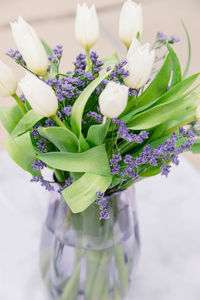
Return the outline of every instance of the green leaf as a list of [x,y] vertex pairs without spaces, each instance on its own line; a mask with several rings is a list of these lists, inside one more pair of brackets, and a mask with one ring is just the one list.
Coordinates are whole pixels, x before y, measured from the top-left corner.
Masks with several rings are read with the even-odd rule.
[[0,120],[5,128],[10,135],[11,133],[18,123],[23,116],[23,115],[18,105],[15,105],[11,107],[0,107]]
[[182,77],[181,72],[181,68],[180,63],[175,52],[172,47],[168,44],[167,43],[167,47],[171,56],[172,62],[173,75],[172,78],[171,87],[175,86],[175,85],[181,81]]
[[129,113],[120,119],[126,123],[127,122],[134,116],[140,112],[141,112],[147,109],[147,108],[155,106],[161,104],[167,103],[168,101],[170,102],[177,99],[179,97],[193,84],[195,80],[199,77],[200,73],[193,75],[183,80],[177,84],[159,98],[154,100],[153,102],[143,106]]
[[[48,44],[43,40],[41,40],[42,43],[47,54],[47,55],[51,55],[55,56],[54,52],[52,50]],[[49,62],[51,66],[52,71],[57,74],[58,73],[58,69],[57,65],[50,61]]]
[[4,143],[5,148],[8,153],[13,160],[22,168],[28,172],[35,176],[40,174],[40,172],[36,170],[33,170],[31,166],[36,157],[31,141],[30,135],[30,131],[18,137],[11,136],[6,139]]
[[192,153],[197,154],[199,154],[200,152],[200,139],[196,139],[195,142],[196,143],[192,145]]
[[147,170],[143,171],[140,175],[141,178],[145,178],[155,176],[161,173],[161,169],[160,171],[161,164],[160,166],[152,167],[148,167]]
[[104,62],[104,65],[102,66],[104,69],[110,66],[112,68],[117,64],[119,63],[119,59],[116,53],[113,53],[115,54],[109,57],[106,57],[100,60]]
[[88,131],[87,139],[88,143],[92,146],[97,146],[103,144],[105,136],[109,126],[110,122],[110,121],[107,120],[105,124],[94,125],[90,126],[90,127]]
[[147,111],[141,113],[131,119],[127,124],[127,126],[131,129],[137,130],[146,129],[152,128],[167,121],[167,120],[174,119],[178,113],[182,112],[196,102],[198,98],[198,94],[194,94],[189,96],[180,98],[175,101],[170,102],[159,105],[147,110]]
[[12,135],[20,135],[31,129],[35,124],[43,118],[43,117],[37,114],[34,110],[30,110],[23,116],[15,128],[12,132]]
[[51,142],[62,152],[78,152],[79,150],[79,142],[76,136],[76,135],[73,134],[73,132],[66,128],[56,127],[51,127],[45,128],[39,127],[38,130],[41,136],[45,137],[46,138]]
[[80,153],[60,152],[51,152],[43,154],[38,155],[38,158],[45,162],[49,166],[55,169],[66,171],[75,172],[87,172],[101,175],[106,176],[110,175],[110,168],[108,159],[107,154],[105,149],[105,145],[101,145],[93,148],[85,152]]
[[190,65],[191,61],[191,43],[189,33],[183,21],[182,22],[182,23],[184,30],[186,34],[188,45],[188,57],[186,66],[183,76],[184,79],[186,77],[189,70]]
[[105,192],[110,185],[112,180],[112,176],[102,176],[95,174],[89,173],[85,173],[81,178],[76,181],[62,192],[63,195],[68,205],[72,211],[74,213],[78,213],[83,211],[93,203],[96,199],[97,198],[96,193],[97,191]]
[[195,80],[199,77],[200,73],[197,73],[183,80],[177,84],[173,87],[171,89],[158,99],[156,101],[153,106],[158,105],[165,103],[167,103],[169,100],[171,103],[172,99],[176,99],[180,96],[193,84]]
[[71,117],[71,126],[73,131],[78,137],[79,138],[81,133],[82,125],[82,118],[84,110],[84,109],[89,98],[92,93],[101,82],[109,75],[111,71],[108,72],[100,76],[87,86],[82,93],[78,98],[74,104],[72,108]]
[[169,53],[162,67],[155,78],[145,91],[145,92],[138,97],[138,98],[132,100],[128,103],[127,107],[121,116],[123,116],[129,112],[142,107],[146,105],[151,103],[151,104],[158,98],[165,93],[169,83],[171,75],[171,70],[172,66],[170,54]]

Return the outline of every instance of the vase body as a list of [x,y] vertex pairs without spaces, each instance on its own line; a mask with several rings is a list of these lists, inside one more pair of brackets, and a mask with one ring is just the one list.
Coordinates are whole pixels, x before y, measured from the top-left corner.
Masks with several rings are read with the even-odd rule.
[[53,194],[49,207],[45,224],[44,224],[41,242],[41,247],[40,264],[44,281],[53,299],[60,300],[114,300],[123,299],[128,291],[135,265],[137,260],[139,249],[139,243],[138,226],[136,210],[134,189],[132,187],[124,191],[114,194],[108,197],[108,210],[111,217],[107,220],[99,220],[99,206],[95,203],[82,213],[76,214],[71,213],[62,197],[60,198]]

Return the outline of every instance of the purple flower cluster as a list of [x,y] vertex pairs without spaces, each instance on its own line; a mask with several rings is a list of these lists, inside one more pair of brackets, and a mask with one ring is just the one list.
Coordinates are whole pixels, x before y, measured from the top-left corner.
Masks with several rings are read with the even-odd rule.
[[108,214],[107,206],[108,202],[104,194],[105,193],[99,192],[96,193],[97,196],[97,200],[95,202],[98,206],[99,204],[100,212],[100,220],[105,219],[109,219],[110,217],[109,212]]
[[90,52],[90,57],[92,64],[93,73],[95,74],[100,72],[102,70],[102,66],[105,64],[101,61],[97,59],[100,57],[98,55],[95,51],[91,51],[93,52]]
[[53,121],[53,120],[49,118],[45,120],[45,127],[53,127],[55,125],[55,121]]
[[82,91],[82,90],[85,85],[85,84],[83,81],[76,77],[70,76],[66,76],[68,77],[62,77],[62,79],[57,79],[53,78],[46,80],[46,83],[51,86],[54,90],[56,94],[58,100],[62,102],[66,100],[69,101],[75,101],[78,97]]
[[[125,168],[118,163],[123,159],[118,155],[114,155],[110,161],[113,176],[114,175],[119,174],[122,180],[128,177],[134,179],[135,181],[140,180],[139,173],[144,170],[151,166],[155,167],[160,166],[161,174],[167,176],[170,171],[171,167],[170,162],[176,165],[179,165],[178,155],[186,151],[190,150],[195,141],[194,139],[195,135],[191,130],[185,130],[184,128],[180,127],[178,136],[175,132],[172,133],[171,138],[167,139],[164,143],[152,149],[150,145],[145,146],[142,152],[139,153],[139,156],[133,157],[129,154],[124,157],[123,163],[125,164]],[[182,142],[181,145],[177,145],[178,142]],[[123,169],[121,172],[121,168]]]
[[[47,152],[46,145],[47,139],[43,137],[40,136],[38,130],[39,127],[43,127],[41,126],[43,125],[39,124],[35,126],[34,126],[33,130],[31,132],[31,136],[36,140],[37,140],[36,144],[38,149],[42,152]],[[46,126],[46,127],[50,127],[48,125],[50,121],[48,121],[47,120],[51,120],[49,119],[45,120],[47,121]]]
[[163,44],[166,44],[167,40],[170,44],[173,44],[178,42],[181,40],[177,37],[175,36],[171,36],[169,39],[167,35],[160,31],[157,33],[157,41]]
[[59,63],[59,62],[62,57],[63,50],[63,46],[62,45],[58,45],[53,49],[53,53],[55,54],[49,54],[48,57],[49,60],[54,63]]
[[39,150],[42,152],[46,153],[47,152],[46,145],[46,141],[48,140],[43,137],[41,137],[41,139],[36,142],[36,144]]
[[25,98],[24,94],[21,94],[20,97],[19,97],[22,103],[25,103]]
[[81,53],[76,57],[76,61],[74,62],[75,70],[75,74],[78,76],[80,76],[84,74],[87,64],[86,59],[86,55]]
[[45,167],[47,166],[43,161],[39,160],[34,160],[32,166],[33,169],[36,170],[41,170]]
[[64,116],[64,117],[72,115],[71,114],[72,107],[73,106],[69,105],[67,106],[62,109],[62,113]]
[[[112,80],[118,82],[123,83],[123,80],[129,75],[129,71],[128,71],[123,67],[127,64],[127,60],[123,60],[117,64],[114,69],[111,73],[109,77],[109,80]],[[108,68],[107,70],[109,70]]]
[[129,88],[129,96],[138,96],[139,92],[139,90],[135,89],[133,89]]
[[123,161],[122,160],[122,156],[120,154],[114,155],[113,153],[112,158],[111,160],[110,158],[110,165],[112,169],[112,175],[116,175],[119,174],[121,166],[120,166],[119,162]]
[[63,50],[63,46],[61,45],[57,45],[53,50],[54,53],[57,59],[60,60],[62,58]]
[[31,182],[39,183],[38,182],[42,185],[40,186],[44,186],[45,187],[47,191],[54,191],[54,187],[47,181],[43,179],[43,178],[38,175],[34,177],[31,179]]
[[98,123],[102,123],[103,122],[103,118],[102,115],[95,112],[90,111],[90,112],[87,113],[87,117],[90,118],[91,118],[98,122]]
[[129,130],[124,122],[120,120],[115,118],[116,119],[112,119],[112,121],[113,123],[118,125],[119,127],[118,132],[118,136],[127,141],[128,142],[134,142],[139,144],[143,143],[145,139],[148,139],[148,132],[144,131],[141,131],[139,135],[133,133],[129,131]]
[[34,126],[32,131],[31,132],[32,137],[36,140],[37,140],[39,135],[38,128],[42,126],[40,124],[35,126]]
[[18,50],[9,49],[6,53],[9,57],[15,60],[15,62],[18,62],[16,63],[23,65],[21,66],[26,66],[26,64],[22,57],[22,56]]
[[73,179],[74,178],[70,177],[65,180],[65,184],[61,187],[60,188],[59,190],[58,188],[58,193],[60,193],[68,187],[73,183]]

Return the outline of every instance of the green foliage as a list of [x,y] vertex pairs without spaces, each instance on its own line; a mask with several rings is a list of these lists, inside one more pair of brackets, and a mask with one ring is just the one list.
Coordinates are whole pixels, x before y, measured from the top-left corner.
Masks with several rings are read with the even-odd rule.
[[86,87],[82,93],[78,98],[74,104],[72,108],[71,117],[71,125],[73,132],[78,136],[76,137],[80,138],[82,126],[82,118],[84,110],[85,107],[89,98],[92,93],[96,88],[110,73],[110,71],[100,76],[92,82]]
[[196,140],[194,145],[192,145],[192,153],[197,154],[199,154],[200,152],[200,139],[199,138],[197,139]]
[[34,110],[29,110],[18,123],[12,132],[12,135],[20,135],[26,132],[31,129],[35,124],[43,118],[43,117],[37,114]]
[[75,172],[87,172],[101,175],[106,176],[110,175],[110,168],[108,159],[107,154],[105,149],[105,145],[101,145],[93,148],[85,152],[80,153],[58,152],[51,152],[43,154],[38,155],[38,158],[45,162],[49,166],[55,169],[66,171]]
[[167,103],[161,104],[152,108],[151,108],[146,111],[139,114],[131,119],[127,124],[127,125],[130,129],[135,130],[149,129],[154,127],[168,120],[174,119],[179,112],[183,112],[183,113],[192,105],[197,102],[198,96],[194,94],[189,96],[179,98],[174,101],[173,100]]
[[26,171],[35,176],[40,174],[40,172],[36,170],[33,170],[31,166],[36,157],[31,141],[30,134],[29,132],[26,133],[18,137],[11,136],[6,139],[4,143],[5,148],[8,153],[13,160],[22,168]]
[[0,120],[5,128],[10,135],[20,120],[23,116],[23,115],[18,105],[15,105],[11,107],[0,107]]
[[110,120],[107,120],[105,124],[93,125],[89,128],[87,138],[88,143],[92,146],[97,146],[103,144],[106,134],[107,131],[110,123]]
[[182,24],[187,38],[188,46],[188,57],[186,66],[183,76],[184,79],[187,76],[189,69],[191,61],[191,43],[189,33],[186,26],[185,25],[183,21],[182,20]]
[[46,138],[51,142],[62,152],[78,152],[80,147],[79,142],[76,136],[73,132],[66,128],[56,127],[41,128],[43,127],[37,129],[39,130],[40,135]]
[[112,180],[112,176],[103,176],[95,174],[89,173],[85,173],[82,177],[73,183],[72,185],[65,189],[62,193],[66,201],[73,213],[78,213],[83,211],[93,203],[96,199],[96,192],[101,191],[101,192],[105,192],[110,185]]
[[171,56],[172,62],[172,66],[173,74],[171,83],[171,87],[175,86],[175,85],[181,81],[182,77],[181,72],[181,68],[180,63],[175,52],[172,47],[168,44],[167,43],[167,47]]
[[137,98],[130,101],[129,102],[125,111],[122,115],[123,116],[129,112],[131,111],[137,110],[137,112],[139,112],[141,108],[148,105],[149,106],[158,98],[166,92],[170,80],[171,74],[171,70],[172,66],[171,59],[170,55],[168,54],[164,63],[160,70],[155,78],[145,91]]

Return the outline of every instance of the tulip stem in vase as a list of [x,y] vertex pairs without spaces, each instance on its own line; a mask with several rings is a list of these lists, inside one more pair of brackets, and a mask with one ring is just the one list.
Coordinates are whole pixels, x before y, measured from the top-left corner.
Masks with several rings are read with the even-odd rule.
[[16,101],[23,115],[25,115],[27,111],[26,110],[23,104],[20,99],[17,95],[16,93],[11,96],[16,100]]

